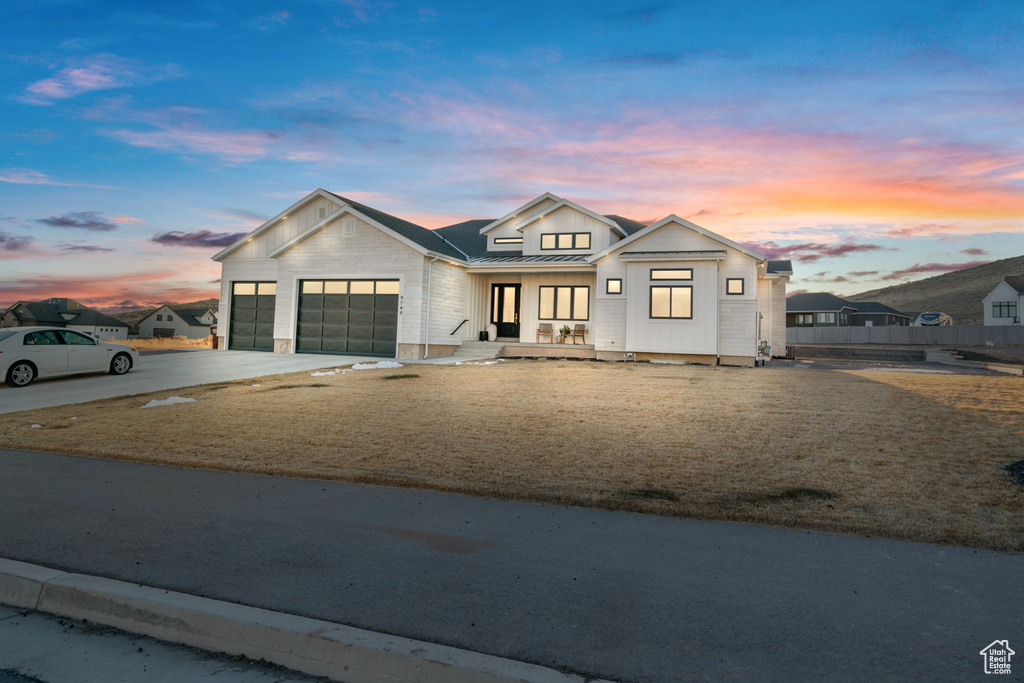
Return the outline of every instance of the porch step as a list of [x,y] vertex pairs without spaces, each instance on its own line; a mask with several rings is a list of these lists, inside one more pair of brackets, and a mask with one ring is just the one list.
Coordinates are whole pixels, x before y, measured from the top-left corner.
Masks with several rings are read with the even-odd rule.
[[472,340],[468,340],[463,342],[455,351],[451,356],[459,358],[496,358],[504,347],[505,342],[484,342]]

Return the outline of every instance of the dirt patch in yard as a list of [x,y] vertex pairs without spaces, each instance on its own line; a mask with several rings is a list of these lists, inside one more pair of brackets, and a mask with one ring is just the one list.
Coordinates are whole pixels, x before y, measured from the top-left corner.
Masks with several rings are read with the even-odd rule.
[[[696,518],[749,522],[1007,550],[1024,550],[1024,491],[1002,468],[1020,459],[1023,425],[1024,382],[1021,378],[836,371],[519,360],[490,365],[418,366],[396,383],[387,369],[350,372],[323,377],[297,373],[0,416],[0,442],[4,447],[122,459],[179,466],[401,486]],[[150,399],[195,398],[192,402],[140,410]]]

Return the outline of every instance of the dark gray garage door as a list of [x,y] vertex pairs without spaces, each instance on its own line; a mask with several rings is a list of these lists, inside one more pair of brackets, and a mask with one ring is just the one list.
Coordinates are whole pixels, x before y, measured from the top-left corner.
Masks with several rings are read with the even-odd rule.
[[300,283],[297,340],[297,351],[307,353],[378,356],[391,358],[396,356],[399,294],[399,282],[395,280],[305,280]]
[[234,350],[274,351],[274,338],[273,334],[276,296],[276,283],[268,282],[234,282],[232,291],[229,338],[228,348]]

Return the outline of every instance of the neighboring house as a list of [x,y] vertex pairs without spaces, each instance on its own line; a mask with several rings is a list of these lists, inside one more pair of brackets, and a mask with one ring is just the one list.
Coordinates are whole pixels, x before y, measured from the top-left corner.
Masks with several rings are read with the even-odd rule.
[[984,325],[1008,325],[1021,324],[1021,312],[1024,307],[1024,276],[1007,276],[983,299],[984,317]]
[[[418,358],[450,355],[493,323],[508,355],[560,355],[606,359],[668,359],[753,365],[762,340],[781,353],[785,346],[785,285],[793,271],[788,261],[776,261],[674,215],[647,226],[615,215],[601,215],[553,194],[545,194],[497,219],[472,220],[433,231],[324,190],[317,190],[213,257],[223,265],[219,320],[220,348]],[[585,342],[572,346],[556,344],[561,325],[585,328]],[[557,331],[541,337],[541,325]]]
[[855,305],[830,293],[820,292],[805,292],[790,296],[786,301],[786,327],[820,327],[853,326],[853,314],[856,310]]
[[204,338],[210,335],[211,325],[215,325],[217,321],[215,313],[210,309],[180,308],[173,308],[165,305],[140,320],[138,324],[139,336],[143,338],[180,336],[192,339]]
[[954,324],[953,318],[947,314],[939,312],[915,312],[906,314],[911,318],[910,326],[950,326]]
[[840,327],[888,325],[908,326],[911,321],[911,316],[877,302],[851,302],[829,293],[821,292],[810,292],[791,295],[786,301],[786,327]]
[[18,301],[0,314],[0,327],[55,326],[86,332],[101,339],[127,339],[128,335],[129,325],[112,317],[85,306],[71,299],[55,297],[39,302]]

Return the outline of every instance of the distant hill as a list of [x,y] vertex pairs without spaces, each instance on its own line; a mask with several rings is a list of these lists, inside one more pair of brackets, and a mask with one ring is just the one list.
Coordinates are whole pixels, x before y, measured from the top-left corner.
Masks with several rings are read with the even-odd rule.
[[[141,309],[128,311],[124,311],[112,314],[112,317],[128,324],[133,327],[140,321],[148,315],[157,309],[157,307]],[[219,299],[214,298],[204,300],[171,305],[172,308],[207,308],[211,309],[216,313],[219,306]]]
[[995,261],[982,265],[951,272],[908,283],[864,292],[843,298],[853,301],[877,301],[904,312],[921,312],[932,311],[943,312],[953,317],[956,324],[961,325],[983,324],[982,300],[1007,275],[1024,275],[1024,255]]

